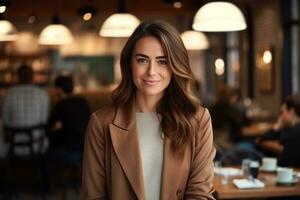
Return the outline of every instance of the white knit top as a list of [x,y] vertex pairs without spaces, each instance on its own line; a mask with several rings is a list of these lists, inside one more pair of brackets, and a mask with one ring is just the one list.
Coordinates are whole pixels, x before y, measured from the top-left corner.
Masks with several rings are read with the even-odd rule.
[[143,173],[145,190],[145,194],[146,200],[160,200],[161,179],[162,175],[163,157],[163,140],[161,136],[160,123],[159,117],[154,113],[145,113],[137,112],[136,115],[137,128],[141,153],[141,157],[143,169]]

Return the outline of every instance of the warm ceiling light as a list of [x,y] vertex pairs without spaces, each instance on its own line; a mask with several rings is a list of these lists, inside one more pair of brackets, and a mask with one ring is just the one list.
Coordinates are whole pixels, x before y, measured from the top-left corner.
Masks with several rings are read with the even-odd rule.
[[206,4],[198,10],[194,18],[193,25],[193,29],[200,31],[212,32],[233,31],[237,31],[246,29],[247,26],[243,15],[239,8],[234,5],[234,4],[227,2],[212,2]]
[[100,36],[109,37],[129,37],[140,23],[140,20],[134,16],[128,13],[116,13],[107,18],[104,22],[100,30],[99,34]]
[[118,13],[113,14],[105,20],[99,32],[99,35],[105,37],[129,37],[140,23],[140,21],[138,18],[131,14],[126,12],[125,6],[125,2],[124,0],[120,0],[119,9],[118,8]]
[[64,45],[72,43],[73,39],[72,33],[71,32],[67,27],[60,23],[58,18],[59,17],[55,16],[52,23],[44,28],[40,34],[39,39],[39,44],[44,45]]
[[35,23],[36,19],[36,16],[33,14],[31,14],[28,18],[28,23],[32,24]]
[[190,30],[183,32],[181,35],[181,37],[186,48],[186,49],[191,50],[201,50],[206,49],[209,47],[209,43],[207,38],[206,35],[200,32],[191,30]]
[[182,2],[178,1],[177,1],[173,3],[173,7],[177,9],[183,8],[182,7]]
[[6,9],[6,6],[0,6],[0,13],[4,13]]
[[1,21],[0,19],[0,41],[15,41],[17,38],[17,32],[15,28],[12,23],[6,20],[2,19]]
[[92,13],[85,13],[83,16],[83,20],[86,21],[87,21],[91,20],[92,16]]
[[220,76],[224,74],[225,70],[225,66],[224,68],[225,65],[223,59],[219,58],[217,60],[216,58],[215,65],[215,70],[216,74]]
[[9,0],[0,0],[0,14],[5,12],[10,5],[11,5],[11,1]]
[[97,10],[92,6],[87,5],[80,7],[78,11],[78,13],[82,18],[84,21],[88,21],[92,19],[93,15],[96,14]]
[[270,50],[266,50],[265,52],[264,50],[263,56],[263,60],[265,64],[267,64],[271,63],[272,59],[272,54]]

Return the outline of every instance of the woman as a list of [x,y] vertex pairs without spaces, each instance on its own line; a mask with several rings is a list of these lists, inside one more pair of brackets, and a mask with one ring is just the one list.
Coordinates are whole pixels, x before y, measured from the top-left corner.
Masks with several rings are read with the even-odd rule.
[[171,26],[163,22],[156,21],[141,24],[128,40],[121,54],[121,65],[122,81],[113,94],[113,106],[94,113],[91,118],[87,129],[83,165],[83,187],[85,199],[148,199],[212,199],[213,161],[215,150],[213,146],[211,122],[209,112],[200,106],[199,102],[192,92],[193,76],[189,64],[187,52],[178,32]]

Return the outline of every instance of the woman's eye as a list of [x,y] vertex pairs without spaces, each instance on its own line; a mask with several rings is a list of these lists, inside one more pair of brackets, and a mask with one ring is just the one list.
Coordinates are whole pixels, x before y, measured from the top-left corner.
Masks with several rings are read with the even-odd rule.
[[137,58],[137,62],[141,64],[145,64],[148,63],[148,60],[144,58]]
[[158,62],[157,60],[158,64],[163,65],[167,65],[168,64],[167,60],[158,60]]

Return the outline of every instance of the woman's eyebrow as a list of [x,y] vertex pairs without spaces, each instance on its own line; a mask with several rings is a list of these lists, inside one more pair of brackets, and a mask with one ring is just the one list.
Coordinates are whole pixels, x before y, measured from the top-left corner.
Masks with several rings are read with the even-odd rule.
[[139,56],[140,57],[149,58],[149,56],[139,53],[138,53],[134,55],[136,56],[134,57],[138,57]]
[[[138,53],[134,55],[136,56],[134,57],[141,57],[148,58],[150,57],[144,54]],[[154,58],[158,59],[165,59],[168,57],[164,56],[158,56]]]

